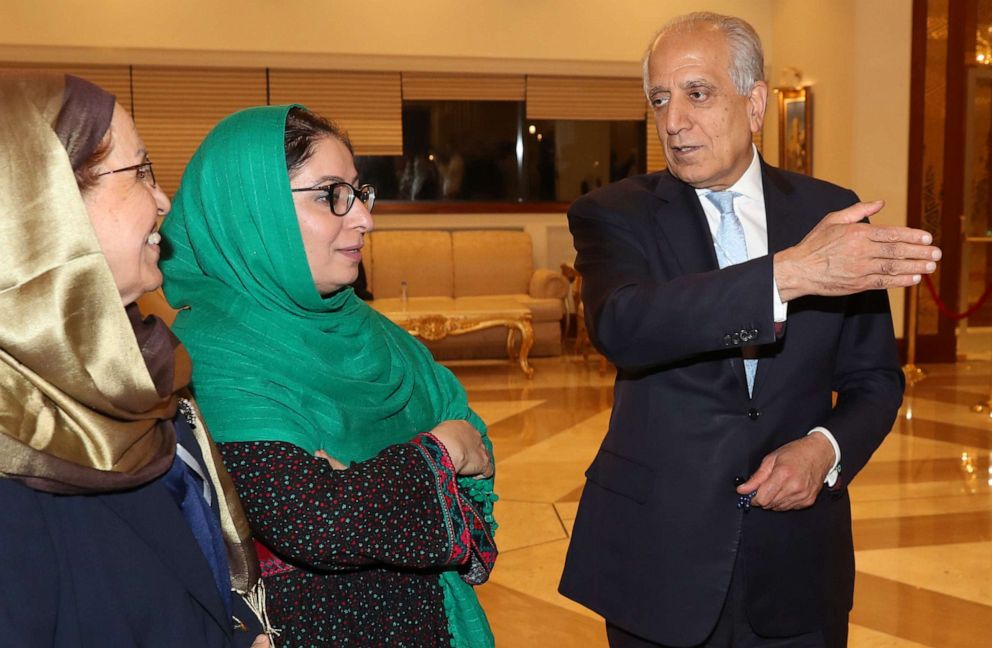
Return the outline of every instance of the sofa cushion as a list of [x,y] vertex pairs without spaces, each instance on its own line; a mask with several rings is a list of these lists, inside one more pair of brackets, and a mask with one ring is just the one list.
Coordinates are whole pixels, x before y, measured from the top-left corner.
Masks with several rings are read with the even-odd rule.
[[535,270],[530,281],[529,296],[536,298],[552,298],[560,300],[564,300],[568,293],[569,286],[568,281],[563,274],[544,268],[540,268]]
[[531,238],[527,232],[507,230],[485,230],[481,231],[452,231],[452,254],[454,265],[454,289],[452,294],[455,298],[480,295],[528,294],[533,271],[533,258]]
[[386,230],[369,234],[374,241],[372,248],[372,270],[370,288],[377,298],[399,297],[401,281],[407,281],[409,297],[436,296],[452,296],[453,282],[451,234],[447,231],[433,230]]
[[517,295],[516,297],[518,302],[530,309],[534,323],[547,321],[560,322],[564,316],[565,313],[563,300],[552,298],[534,298]]

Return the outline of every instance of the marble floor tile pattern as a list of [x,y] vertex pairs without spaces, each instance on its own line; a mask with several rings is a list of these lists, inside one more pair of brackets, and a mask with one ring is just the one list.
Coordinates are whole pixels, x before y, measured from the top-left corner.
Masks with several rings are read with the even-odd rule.
[[[974,361],[924,367],[927,378],[907,389],[904,405],[889,437],[851,486],[858,575],[848,644],[855,648],[947,648],[992,646],[992,416],[973,411],[973,405],[988,400],[992,389],[992,362]],[[567,357],[535,360],[536,374],[531,381],[506,363],[460,362],[448,364],[467,389],[472,406],[487,421],[498,459],[497,479],[500,558],[490,581],[478,590],[501,648],[598,648],[607,646],[602,618],[557,594],[557,585],[586,470],[608,425],[612,396],[612,372],[601,373],[598,358]]]

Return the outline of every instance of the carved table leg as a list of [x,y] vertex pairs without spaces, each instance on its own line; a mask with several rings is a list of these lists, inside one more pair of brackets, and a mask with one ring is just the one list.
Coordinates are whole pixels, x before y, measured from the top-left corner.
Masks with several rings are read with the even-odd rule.
[[517,328],[512,323],[508,323],[507,328],[507,336],[506,345],[507,355],[510,360],[515,360],[517,356],[515,345],[515,335]]
[[521,342],[519,352],[519,364],[521,369],[529,379],[533,376],[534,370],[529,364],[529,353],[534,343],[534,336],[531,317],[528,315],[514,323],[515,328],[521,332]]

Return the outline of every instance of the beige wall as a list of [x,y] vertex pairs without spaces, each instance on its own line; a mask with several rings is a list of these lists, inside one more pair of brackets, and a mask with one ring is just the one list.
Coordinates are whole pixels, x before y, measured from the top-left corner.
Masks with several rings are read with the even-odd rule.
[[[880,224],[905,225],[907,221],[907,205],[912,11],[909,0],[877,0],[858,3],[854,33],[858,48],[858,62],[855,69],[854,93],[859,99],[853,118],[850,186],[864,198],[880,198],[886,200],[886,208],[875,220]],[[892,290],[890,295],[897,334],[902,336],[905,290]]]
[[[466,2],[462,0],[365,0],[356,3],[337,0],[91,0],[1,0],[0,46],[104,47],[103,52],[90,52],[97,57],[113,56],[113,48],[158,50],[163,62],[187,61],[182,50],[268,54],[270,61],[291,55],[295,65],[324,65],[335,56],[349,64],[352,55],[379,57],[423,57],[487,60],[493,69],[505,69],[519,60],[566,61],[590,64],[617,64],[632,75],[638,75],[636,63],[655,28],[670,17],[702,7],[727,13],[738,11],[764,33],[771,31],[774,0],[694,2],[690,0],[504,0],[492,2]],[[457,60],[447,64],[463,67]],[[204,56],[200,64],[211,64]]]
[[[889,205],[877,221],[889,224],[905,224],[911,0],[698,0],[503,0],[495,2],[366,0],[360,3],[329,0],[171,0],[0,0],[0,60],[54,62],[272,66],[298,67],[459,70],[572,74],[639,75],[639,60],[647,41],[661,23],[677,14],[701,9],[738,14],[751,22],[763,38],[770,85],[778,85],[783,67],[798,67],[814,92],[814,171],[817,176],[850,187],[866,198],[884,198]],[[765,130],[766,158],[777,162],[777,108],[772,96]],[[891,293],[897,333],[902,331],[902,291]],[[556,262],[559,251],[549,250],[549,262]],[[451,222],[464,221],[462,216],[446,216]],[[504,216],[493,215],[494,225]]]
[[[778,3],[774,23],[777,56],[769,61],[769,80],[772,85],[780,85],[783,68],[796,68],[802,72],[802,84],[812,86],[814,99],[814,171],[816,176],[844,185],[849,185],[851,153],[850,134],[855,53],[856,45],[851,40],[857,3],[853,0],[832,0],[828,2],[804,2],[786,1]],[[778,119],[773,116],[769,140],[777,142]],[[769,111],[778,110],[775,101],[770,101]]]
[[[769,62],[770,82],[777,85],[782,68],[795,67],[803,72],[803,83],[812,85],[814,100],[814,174],[818,177],[854,189],[863,200],[885,199],[886,207],[873,221],[889,225],[905,225],[906,217],[908,161],[909,102],[912,0],[833,0],[826,2],[783,0],[777,3],[774,20],[775,58]],[[902,335],[904,290],[890,291],[896,335]],[[777,143],[777,117],[772,103],[766,132],[767,141]],[[777,151],[767,157],[777,160]]]

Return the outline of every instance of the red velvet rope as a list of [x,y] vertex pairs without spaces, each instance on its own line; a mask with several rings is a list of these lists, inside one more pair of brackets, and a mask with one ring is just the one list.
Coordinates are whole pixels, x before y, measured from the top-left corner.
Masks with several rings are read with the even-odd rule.
[[965,319],[976,312],[992,295],[992,284],[986,286],[985,290],[976,303],[963,312],[959,313],[950,310],[940,298],[936,291],[932,281],[929,275],[924,275],[923,280],[925,286],[936,304],[939,311],[942,315],[950,319],[957,320]]

